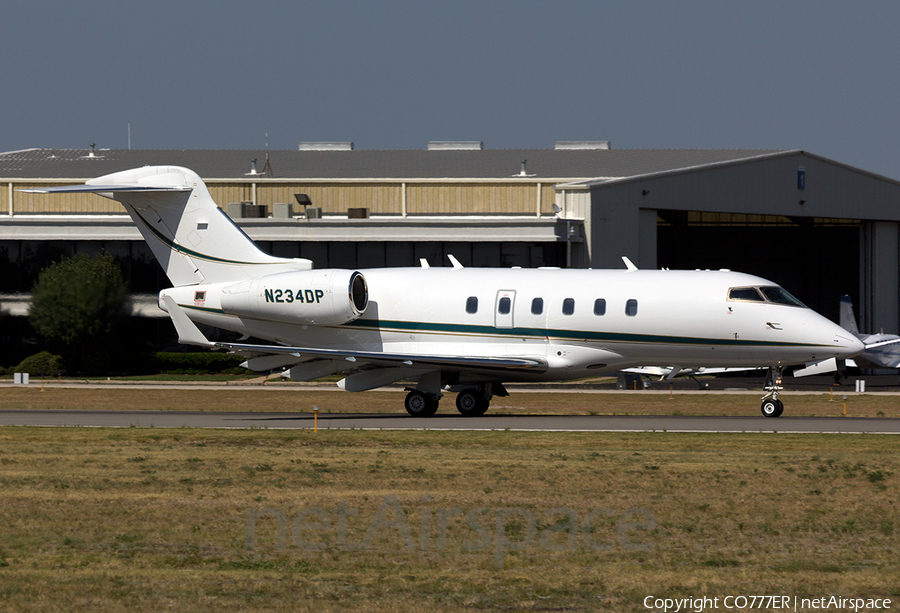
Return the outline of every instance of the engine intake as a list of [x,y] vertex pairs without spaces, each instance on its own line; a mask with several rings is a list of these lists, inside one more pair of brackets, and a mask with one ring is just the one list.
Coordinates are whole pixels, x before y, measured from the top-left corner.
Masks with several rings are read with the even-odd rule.
[[368,301],[368,293],[366,281],[361,272],[341,269],[324,269],[279,273],[237,283],[223,288],[221,300],[222,310],[226,313],[243,317],[301,324],[334,325],[350,322],[360,317],[365,311]]

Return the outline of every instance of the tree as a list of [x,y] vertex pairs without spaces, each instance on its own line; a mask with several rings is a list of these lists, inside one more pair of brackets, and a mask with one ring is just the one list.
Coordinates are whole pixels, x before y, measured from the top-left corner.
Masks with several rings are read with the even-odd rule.
[[119,267],[111,255],[105,253],[93,258],[83,254],[63,259],[43,270],[32,289],[32,301],[29,313],[29,320],[36,333],[50,342],[64,345],[71,361],[68,368],[86,371],[107,371],[109,361],[107,351],[123,319],[123,307],[128,296],[128,290]]

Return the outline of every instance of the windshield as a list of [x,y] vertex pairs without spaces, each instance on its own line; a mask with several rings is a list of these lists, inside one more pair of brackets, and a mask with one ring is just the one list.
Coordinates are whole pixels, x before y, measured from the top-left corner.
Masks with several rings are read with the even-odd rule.
[[765,300],[758,290],[752,287],[748,287],[744,288],[730,288],[728,296],[728,300],[738,300],[747,301],[764,302]]
[[790,306],[796,306],[805,308],[805,305],[781,287],[777,286],[760,288],[768,301],[778,304]]
[[805,305],[781,287],[777,286],[765,286],[761,287],[744,287],[730,288],[728,292],[728,301],[745,301],[767,303],[805,308]]

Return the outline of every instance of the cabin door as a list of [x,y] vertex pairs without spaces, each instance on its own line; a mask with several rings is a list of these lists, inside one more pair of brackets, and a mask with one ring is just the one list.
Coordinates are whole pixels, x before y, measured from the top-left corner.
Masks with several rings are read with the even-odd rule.
[[495,328],[506,329],[514,328],[514,320],[513,316],[514,312],[515,290],[499,290],[495,302]]

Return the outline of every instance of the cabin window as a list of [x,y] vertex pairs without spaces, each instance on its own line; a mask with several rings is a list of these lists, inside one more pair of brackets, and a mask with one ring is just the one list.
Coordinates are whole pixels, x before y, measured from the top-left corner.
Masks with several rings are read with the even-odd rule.
[[498,309],[499,314],[509,314],[511,309],[511,301],[509,297],[503,297],[499,300]]
[[638,309],[638,301],[635,299],[630,299],[626,301],[625,313],[626,315],[632,317],[637,315]]
[[467,299],[466,304],[466,312],[470,314],[476,313],[478,309],[478,301],[477,297],[472,296]]
[[600,316],[605,315],[606,311],[606,299],[595,299],[593,311],[595,315]]
[[543,311],[543,298],[537,297],[532,300],[531,309],[531,313],[535,315],[541,315]]
[[728,296],[728,300],[746,301],[763,302],[764,300],[762,296],[756,288],[750,287],[746,287],[742,288],[730,288]]
[[573,298],[566,298],[563,302],[562,311],[564,315],[573,315],[575,306],[575,302]]

